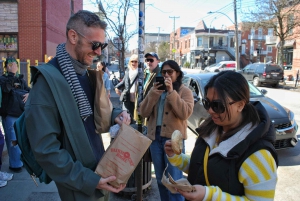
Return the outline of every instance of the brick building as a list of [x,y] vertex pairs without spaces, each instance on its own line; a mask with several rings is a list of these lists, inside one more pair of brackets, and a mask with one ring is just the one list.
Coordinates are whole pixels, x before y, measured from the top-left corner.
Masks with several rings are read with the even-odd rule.
[[65,28],[68,20],[71,14],[83,8],[83,0],[62,0],[58,1],[42,0],[2,0],[0,3],[0,58],[11,55],[22,60],[30,59],[32,61],[36,60],[40,61],[44,61],[45,55],[54,56],[56,51],[57,44],[65,42],[66,38]]

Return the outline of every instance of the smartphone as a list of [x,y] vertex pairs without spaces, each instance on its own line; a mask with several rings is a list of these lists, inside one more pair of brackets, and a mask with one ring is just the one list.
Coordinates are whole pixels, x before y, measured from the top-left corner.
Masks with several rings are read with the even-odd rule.
[[163,85],[158,88],[160,90],[166,90],[166,86],[164,81],[164,77],[160,76],[156,77],[156,82],[160,82],[158,83]]

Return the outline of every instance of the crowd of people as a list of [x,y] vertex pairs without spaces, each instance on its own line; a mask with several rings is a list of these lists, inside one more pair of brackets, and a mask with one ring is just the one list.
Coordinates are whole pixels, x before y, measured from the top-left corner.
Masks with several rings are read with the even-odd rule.
[[[144,69],[143,100],[139,102],[137,96],[139,75],[138,70],[139,56],[135,54],[131,55],[124,78],[114,89],[124,107],[108,110],[107,115],[111,116],[110,126],[135,123],[135,113],[140,114],[147,129],[147,137],[151,139],[150,151],[160,196],[162,201],[193,200],[274,200],[277,177],[277,155],[272,143],[274,131],[268,115],[260,102],[250,102],[248,83],[241,74],[231,71],[223,71],[213,76],[204,88],[204,97],[201,101],[209,116],[197,130],[199,135],[191,155],[185,154],[185,141],[187,137],[187,120],[194,110],[194,98],[191,90],[182,83],[183,73],[177,62],[168,59],[159,66],[160,59],[157,53],[150,52],[143,56],[148,67]],[[61,200],[109,200],[110,192],[117,193],[125,189],[126,183],[116,187],[108,184],[116,179],[117,174],[105,178],[96,174],[94,170],[105,151],[101,135],[98,134],[96,125],[101,124],[101,119],[96,114],[100,106],[97,100],[110,98],[111,89],[108,70],[104,62],[96,60],[96,69],[90,69],[95,57],[100,56],[102,51],[107,45],[105,41],[105,32],[107,24],[92,12],[81,10],[71,16],[66,27],[66,42],[58,45],[55,56],[48,63],[53,74],[47,76],[41,72],[34,77],[34,88],[29,88],[22,75],[18,73],[18,64],[15,58],[7,57],[5,63],[5,73],[0,77],[1,91],[1,114],[4,131],[0,130],[0,169],[1,171],[1,159],[5,138],[9,159],[9,169],[16,173],[22,171],[22,163],[13,124],[20,115],[25,112],[26,124],[29,141],[35,158],[47,174],[56,184]],[[196,189],[191,192],[185,192],[178,189],[176,194],[171,193],[161,182],[165,170],[176,180],[183,178],[183,172],[188,174],[187,179]],[[56,98],[48,84],[49,77],[60,85],[59,97],[64,97],[62,101],[67,108],[63,112],[59,109]],[[171,135],[176,129],[182,133],[182,154],[175,154],[172,148]],[[0,171],[0,188],[4,187],[14,174]],[[72,111],[72,122],[62,121],[67,111]],[[68,135],[68,127],[76,126],[80,132]],[[97,97],[99,88],[106,90],[107,97]],[[99,86],[92,81],[101,79],[103,84]],[[79,141],[80,145],[74,146],[74,141]]]

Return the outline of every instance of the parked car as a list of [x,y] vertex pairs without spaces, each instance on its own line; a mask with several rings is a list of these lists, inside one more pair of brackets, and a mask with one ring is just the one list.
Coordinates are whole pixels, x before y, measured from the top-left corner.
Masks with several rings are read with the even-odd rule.
[[[297,134],[298,126],[294,118],[294,113],[290,110],[281,105],[272,99],[264,95],[268,92],[264,89],[260,90],[253,85],[252,83],[248,82],[250,89],[250,101],[260,101],[266,109],[268,114],[270,118],[273,123],[276,130],[276,141],[274,145],[276,149],[280,149],[284,148],[293,147],[298,143]],[[201,99],[204,98],[204,88],[207,83],[212,76],[217,73],[200,73],[198,74],[186,74],[183,79],[183,83],[191,89],[193,93],[194,97],[195,103],[192,115],[188,118],[188,127],[197,135],[195,129],[201,125],[210,114],[204,109]]]
[[218,63],[214,66],[211,65],[208,69],[204,70],[207,72],[218,72],[226,70],[231,70],[235,71],[237,70],[236,67],[236,62],[234,61],[222,61]]
[[260,86],[263,84],[270,84],[274,87],[278,87],[279,83],[279,82],[284,80],[284,72],[282,68],[279,65],[271,63],[252,63],[254,64],[249,64],[244,68],[238,72],[242,74],[248,81],[252,81],[254,86]]

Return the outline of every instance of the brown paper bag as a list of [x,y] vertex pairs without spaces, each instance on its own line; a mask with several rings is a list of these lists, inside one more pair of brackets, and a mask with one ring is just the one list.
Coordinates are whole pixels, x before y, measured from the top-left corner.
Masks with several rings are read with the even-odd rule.
[[119,187],[120,184],[126,184],[131,175],[142,158],[145,152],[148,148],[152,142],[150,139],[131,127],[126,125],[127,124],[122,124],[122,125],[117,136],[111,144],[107,149],[97,166],[95,172],[102,177],[116,176],[117,178],[116,180],[110,183],[112,186]]

